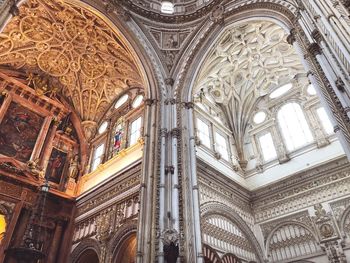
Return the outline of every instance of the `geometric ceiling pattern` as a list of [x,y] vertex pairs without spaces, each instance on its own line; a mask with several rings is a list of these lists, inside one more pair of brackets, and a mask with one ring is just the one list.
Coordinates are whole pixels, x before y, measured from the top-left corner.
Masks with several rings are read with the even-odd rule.
[[58,80],[62,87],[61,94],[70,101],[82,120],[94,122],[99,121],[113,101],[124,91],[130,87],[143,87],[140,72],[131,53],[120,36],[109,27],[103,20],[93,13],[85,9],[58,0],[29,0],[20,6],[19,15],[13,18],[0,35],[0,64],[23,70],[43,73]]
[[291,80],[296,74],[305,72],[300,60],[293,47],[286,42],[287,33],[281,27],[274,23],[267,21],[251,21],[227,30],[224,33],[210,51],[201,68],[195,83],[194,95],[203,94],[211,97],[214,101],[220,105],[233,136],[236,147],[239,160],[243,165],[246,160],[244,153],[244,141],[251,118],[255,108],[260,99],[269,94],[275,88],[287,81]]

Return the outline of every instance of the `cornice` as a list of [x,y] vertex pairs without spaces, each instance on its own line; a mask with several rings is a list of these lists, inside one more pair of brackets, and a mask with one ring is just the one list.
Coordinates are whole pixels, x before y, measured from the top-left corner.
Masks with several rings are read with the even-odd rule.
[[[286,179],[269,186],[267,186],[252,192],[252,202],[257,201],[261,202],[262,200],[267,199],[272,200],[274,196],[280,196],[280,193],[284,193],[294,188],[300,189],[300,186],[306,184],[310,183],[317,178],[319,180],[324,177],[328,177],[331,175],[349,168],[350,166],[346,157],[342,157],[318,166],[295,174]],[[309,189],[310,190],[319,186],[315,184],[314,186]],[[274,193],[272,197],[271,193]]]
[[201,160],[197,158],[197,167],[200,178],[201,177],[204,179],[208,179],[219,186],[223,188],[227,191],[232,193],[241,198],[241,201],[245,202],[249,202],[249,201],[251,197],[250,191],[243,187],[226,176],[215,170],[209,166]]
[[174,23],[179,24],[189,22],[200,19],[204,16],[208,15],[216,5],[222,4],[223,2],[227,2],[227,0],[214,0],[210,3],[192,12],[186,14],[182,14],[166,15],[160,13],[152,10],[143,8],[135,4],[130,0],[121,0],[120,3],[122,6],[132,12],[145,18],[151,18],[153,21],[165,23]]

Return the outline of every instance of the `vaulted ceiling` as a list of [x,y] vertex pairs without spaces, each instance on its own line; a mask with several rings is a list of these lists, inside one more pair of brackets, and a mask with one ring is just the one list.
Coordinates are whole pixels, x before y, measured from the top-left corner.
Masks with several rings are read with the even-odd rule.
[[141,74],[133,56],[122,37],[112,29],[97,15],[85,9],[71,4],[67,1],[43,0],[29,0],[20,6],[19,14],[12,19],[0,36],[0,64],[6,65],[16,69],[22,69],[26,71],[46,74],[59,80],[63,87],[61,93],[71,102],[83,121],[97,122],[114,100],[126,89],[130,87],[142,87]]
[[245,160],[243,148],[244,140],[251,117],[256,105],[260,99],[268,94],[275,88],[287,81],[291,80],[296,74],[304,72],[301,62],[293,47],[286,42],[287,33],[278,25],[268,21],[251,21],[226,30],[210,51],[202,65],[196,81],[194,90],[195,96],[202,93],[212,97],[221,107],[225,115],[233,135],[238,153],[239,159],[244,162]]

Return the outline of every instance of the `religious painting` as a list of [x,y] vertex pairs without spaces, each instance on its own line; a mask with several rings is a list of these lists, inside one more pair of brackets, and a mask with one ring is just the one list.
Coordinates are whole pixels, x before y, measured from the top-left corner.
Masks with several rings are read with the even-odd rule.
[[12,157],[22,162],[26,162],[29,160],[37,139],[39,133],[45,118],[14,102],[11,102],[7,111],[0,125],[0,153],[9,157]]
[[113,155],[114,155],[118,154],[121,149],[123,148],[124,132],[124,118],[120,118],[117,122],[116,126],[115,127],[113,139]]
[[53,182],[59,184],[61,180],[62,174],[64,171],[65,164],[67,159],[67,153],[55,148],[53,148],[48,164],[46,170],[45,177],[49,179],[48,180]]

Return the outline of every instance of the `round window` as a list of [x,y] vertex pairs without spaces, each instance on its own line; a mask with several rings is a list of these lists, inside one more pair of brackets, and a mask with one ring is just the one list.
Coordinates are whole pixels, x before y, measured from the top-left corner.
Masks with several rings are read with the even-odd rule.
[[107,129],[108,125],[108,122],[106,121],[104,121],[100,126],[98,130],[99,134],[100,134],[104,133]]
[[137,95],[134,100],[132,104],[132,107],[135,108],[139,107],[141,104],[143,100],[143,96],[141,95]]
[[127,101],[129,97],[128,94],[124,94],[116,103],[115,105],[115,109],[117,109],[121,106]]
[[171,2],[167,1],[163,1],[161,4],[161,13],[168,14],[173,14],[174,12],[174,4]]
[[266,113],[262,111],[259,112],[255,114],[253,119],[254,123],[259,124],[265,121],[266,117]]
[[281,96],[291,89],[292,88],[292,84],[290,83],[285,85],[284,85],[276,89],[271,93],[269,97],[273,99]]

